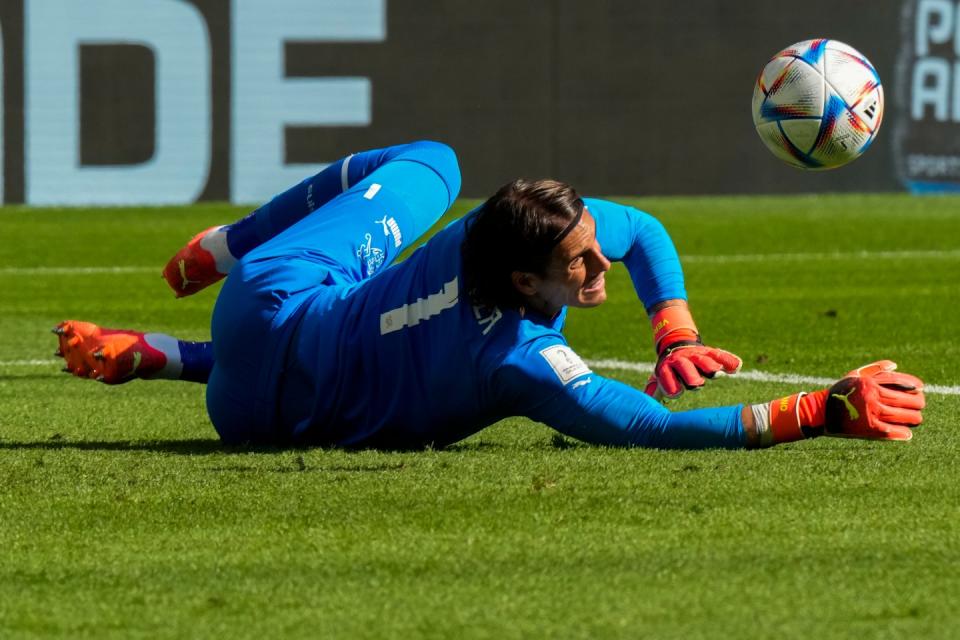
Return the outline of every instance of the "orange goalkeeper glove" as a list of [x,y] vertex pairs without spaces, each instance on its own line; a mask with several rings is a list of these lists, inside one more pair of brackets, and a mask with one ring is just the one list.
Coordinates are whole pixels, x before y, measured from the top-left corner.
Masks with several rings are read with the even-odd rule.
[[853,370],[830,388],[809,394],[801,393],[751,407],[760,437],[760,445],[764,446],[822,435],[856,438],[905,441],[912,438],[912,428],[922,423],[921,411],[925,405],[922,381],[913,375],[895,372],[897,364],[888,360],[881,360]]
[[741,359],[730,352],[703,345],[688,308],[684,305],[666,307],[656,312],[651,319],[658,358],[654,373],[647,382],[644,392],[653,397],[664,396],[675,399],[686,390],[696,390],[703,386],[707,379],[720,375],[737,373],[742,365]]

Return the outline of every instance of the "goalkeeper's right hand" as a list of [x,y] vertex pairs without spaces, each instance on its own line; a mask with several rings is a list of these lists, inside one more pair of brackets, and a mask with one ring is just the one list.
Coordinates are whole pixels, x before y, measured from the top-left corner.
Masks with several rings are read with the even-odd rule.
[[896,362],[881,360],[861,367],[850,372],[830,388],[809,394],[801,393],[751,407],[761,446],[765,446],[823,435],[842,437],[904,441],[912,438],[912,428],[922,423],[922,410],[925,405],[922,380],[914,376],[896,372]]

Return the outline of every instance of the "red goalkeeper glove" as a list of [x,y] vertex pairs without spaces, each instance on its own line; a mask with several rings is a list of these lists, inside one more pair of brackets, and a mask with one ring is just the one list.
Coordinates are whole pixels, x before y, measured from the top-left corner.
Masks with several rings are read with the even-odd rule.
[[921,411],[925,405],[922,381],[913,375],[895,372],[897,364],[888,360],[881,360],[853,370],[830,388],[809,394],[800,393],[765,404],[751,407],[760,435],[761,447],[821,435],[856,438],[905,441],[912,438],[912,428],[922,423]]
[[664,396],[675,399],[686,390],[696,390],[703,386],[707,379],[720,375],[737,373],[742,365],[741,359],[730,352],[703,345],[688,308],[684,305],[666,307],[656,312],[651,319],[658,358],[654,373],[645,385],[645,393],[653,397]]

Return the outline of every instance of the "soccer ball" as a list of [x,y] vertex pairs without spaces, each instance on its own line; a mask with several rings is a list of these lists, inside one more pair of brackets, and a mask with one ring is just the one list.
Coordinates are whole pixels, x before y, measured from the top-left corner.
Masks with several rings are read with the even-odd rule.
[[800,42],[779,52],[767,63],[756,80],[753,97],[753,120],[758,133],[764,143],[778,158],[796,167],[814,170],[832,169],[848,163],[863,154],[873,141],[881,124],[884,108],[884,97],[880,79],[871,63],[855,49],[836,40],[814,39]]

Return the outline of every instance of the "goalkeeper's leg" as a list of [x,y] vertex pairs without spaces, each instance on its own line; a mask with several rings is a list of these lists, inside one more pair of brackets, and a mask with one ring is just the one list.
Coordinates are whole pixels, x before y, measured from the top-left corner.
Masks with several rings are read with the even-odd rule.
[[[412,184],[392,184],[385,167],[404,161],[433,170],[443,188],[435,190],[442,201],[439,205],[441,214],[453,202],[459,192],[460,176],[455,156],[450,148],[439,143],[424,141],[354,154],[333,163],[320,172],[283,192],[244,218],[230,225],[210,228],[198,234],[169,260],[162,275],[178,297],[190,295],[222,279],[241,258],[342,194],[364,181],[387,184],[405,200],[412,210],[435,209],[435,203],[422,201],[429,191]],[[416,236],[409,234],[408,243]]]
[[[276,430],[282,422],[274,399],[285,364],[286,350],[307,301],[376,275],[437,221],[448,208],[459,187],[459,173],[452,149],[436,143],[420,143],[403,147],[402,152],[334,198],[247,251],[237,263],[218,296],[211,323],[215,362],[207,389],[208,414],[224,442],[275,442],[288,436]],[[319,302],[311,313],[319,317],[323,312]]]
[[71,320],[63,322],[53,329],[58,338],[57,356],[65,359],[64,372],[80,377],[93,379],[108,384],[122,384],[135,378],[154,379],[171,379],[207,383],[213,364],[212,342],[184,342],[165,334],[102,328],[92,323]]

